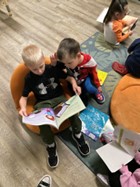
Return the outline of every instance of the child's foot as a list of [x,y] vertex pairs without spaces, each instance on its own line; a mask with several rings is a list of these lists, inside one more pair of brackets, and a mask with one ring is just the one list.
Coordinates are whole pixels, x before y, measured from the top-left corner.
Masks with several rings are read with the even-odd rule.
[[37,187],[51,187],[52,181],[51,176],[47,175],[44,175],[40,180],[38,183]]
[[97,103],[102,104],[105,102],[105,96],[100,92],[99,92],[94,96],[96,97],[94,97],[97,102]]
[[128,71],[126,67],[124,66],[126,65],[121,64],[118,62],[113,62],[112,67],[112,69],[122,75],[124,75],[128,73]]
[[80,138],[76,137],[76,135],[74,134],[72,134],[72,137],[75,142],[76,142],[78,149],[82,156],[87,156],[90,152],[90,148],[88,144],[85,140],[83,134],[81,134]]
[[48,165],[52,168],[56,168],[57,167],[59,163],[59,159],[56,148],[56,143],[54,147],[48,147],[50,146],[47,147],[48,155]]

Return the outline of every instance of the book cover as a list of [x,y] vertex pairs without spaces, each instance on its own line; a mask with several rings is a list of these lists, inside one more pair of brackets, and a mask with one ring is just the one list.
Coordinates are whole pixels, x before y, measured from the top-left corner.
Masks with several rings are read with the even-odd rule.
[[107,7],[105,8],[104,8],[102,12],[100,14],[96,20],[98,22],[103,23],[105,17],[107,13],[109,8]]
[[96,140],[100,135],[102,131],[105,126],[106,122],[108,121],[109,117],[108,115],[95,108],[91,105],[88,105],[85,110],[83,110],[80,114],[80,118],[83,123],[82,131],[94,140]]
[[123,33],[125,34],[129,32],[129,31],[134,29],[136,26],[136,22],[137,24],[138,18],[137,17],[129,16],[131,15],[126,15],[123,19],[127,24],[127,26],[123,28]]
[[140,147],[140,134],[129,130],[124,128],[120,126],[116,126],[114,130],[114,135],[115,139],[112,142],[105,145],[96,150],[99,155],[105,163],[111,172],[113,173],[120,169],[121,167],[129,162],[133,159],[135,154]]
[[36,125],[37,126],[47,124],[47,125],[51,125],[56,128],[59,129],[59,128],[63,121],[64,121],[75,114],[76,114],[85,109],[85,106],[82,101],[78,95],[76,95],[72,97],[64,103],[61,103],[56,107],[54,109],[50,108],[44,108],[37,110],[33,112],[29,115],[25,117],[25,115],[22,119],[22,122],[25,123],[32,125]]
[[103,85],[103,83],[104,83],[106,78],[107,78],[108,73],[104,71],[97,69],[97,74],[101,85]]

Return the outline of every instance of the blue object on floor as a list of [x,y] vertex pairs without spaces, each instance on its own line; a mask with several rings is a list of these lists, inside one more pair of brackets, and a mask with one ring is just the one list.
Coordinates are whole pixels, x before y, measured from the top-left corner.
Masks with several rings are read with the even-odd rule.
[[86,129],[97,137],[99,137],[106,123],[109,118],[110,117],[106,114],[97,109],[91,105],[88,105],[85,110],[83,110],[80,114],[80,118],[84,123]]

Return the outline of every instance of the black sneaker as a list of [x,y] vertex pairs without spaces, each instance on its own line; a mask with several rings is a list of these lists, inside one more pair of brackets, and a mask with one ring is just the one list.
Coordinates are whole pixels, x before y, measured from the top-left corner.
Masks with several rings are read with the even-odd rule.
[[90,152],[90,148],[88,144],[85,140],[83,135],[82,133],[80,138],[78,138],[73,134],[72,133],[72,137],[75,142],[76,142],[78,149],[82,156],[87,156]]
[[59,163],[59,159],[56,148],[56,143],[54,147],[47,147],[48,155],[48,165],[52,168],[56,168],[57,167]]

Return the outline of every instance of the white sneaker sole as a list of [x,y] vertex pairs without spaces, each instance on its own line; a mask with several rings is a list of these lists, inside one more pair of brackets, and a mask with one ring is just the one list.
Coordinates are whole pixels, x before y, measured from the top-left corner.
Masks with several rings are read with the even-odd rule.
[[[48,183],[49,185],[49,187],[51,187],[52,183],[52,179],[50,175],[44,175],[39,181],[37,185],[38,186],[42,181]],[[45,185],[41,184],[42,187],[45,187]]]

